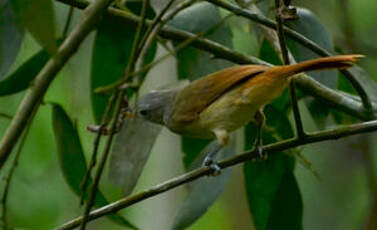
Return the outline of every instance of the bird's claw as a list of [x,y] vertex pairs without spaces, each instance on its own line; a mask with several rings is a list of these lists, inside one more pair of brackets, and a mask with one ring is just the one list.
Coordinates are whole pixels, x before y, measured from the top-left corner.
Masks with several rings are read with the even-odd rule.
[[259,159],[263,160],[267,160],[267,155],[263,150],[263,149],[262,145],[257,145],[256,148],[257,154],[258,152]]
[[214,176],[219,176],[221,173],[221,169],[219,165],[215,162],[213,160],[211,157],[207,156],[207,158],[206,156],[203,162],[203,166],[208,167],[210,167],[211,171],[212,171],[210,175],[216,177]]

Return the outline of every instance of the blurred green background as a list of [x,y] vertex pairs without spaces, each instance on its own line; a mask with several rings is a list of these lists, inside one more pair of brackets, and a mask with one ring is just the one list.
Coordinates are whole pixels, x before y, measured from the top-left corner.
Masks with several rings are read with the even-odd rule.
[[[363,229],[372,209],[372,195],[366,165],[372,161],[372,165],[377,166],[377,154],[376,134],[366,134],[339,140],[310,145],[300,148],[303,154],[312,164],[313,169],[319,174],[319,179],[299,163],[295,172],[304,202],[304,229],[340,229],[344,230]],[[12,225],[22,229],[51,229],[81,214],[82,210],[79,206],[79,200],[66,185],[58,166],[57,152],[51,124],[51,106],[45,105],[40,108],[33,123],[12,182],[9,198],[9,218]],[[312,10],[329,30],[336,45],[342,48],[344,52],[359,52],[368,56],[361,64],[373,78],[377,81],[377,10],[377,0],[320,0],[316,1],[298,0],[294,4],[304,6]],[[86,131],[86,126],[94,123],[90,107],[89,78],[91,55],[94,34],[92,33],[85,41],[77,53],[62,70],[45,97],[45,101],[60,102],[77,123],[83,145],[89,160],[94,135]],[[190,229],[253,229],[244,190],[242,169],[239,165],[233,168],[232,178],[225,191],[217,202],[211,207],[206,215],[193,225]],[[183,173],[180,151],[180,138],[165,129],[158,139],[148,162],[136,189],[138,191]],[[122,212],[141,229],[168,229],[178,206],[185,193],[185,189],[181,187],[135,205]],[[176,62],[171,58],[150,71],[142,90],[146,91],[176,80]],[[25,60],[40,49],[39,45],[27,34],[12,70],[17,68]],[[0,112],[14,115],[24,93],[0,98]],[[112,223],[104,217],[89,224],[89,229],[122,229],[117,225]],[[120,192],[107,181],[106,176],[100,187],[110,201],[120,196]],[[55,2],[58,27],[61,32],[69,7]],[[307,131],[314,131],[316,127],[305,106],[300,106],[304,116],[304,123]],[[4,133],[9,123],[6,119],[0,118],[0,137]],[[76,9],[73,23],[77,22],[80,13]],[[352,34],[352,39],[345,39],[344,32]],[[157,57],[165,52],[163,48],[159,47]],[[364,158],[367,153],[372,153],[372,160]],[[347,11],[340,5],[349,3]],[[234,37],[234,42],[242,41],[242,38]],[[343,25],[346,19],[351,25]],[[234,43],[235,48],[243,45]]]

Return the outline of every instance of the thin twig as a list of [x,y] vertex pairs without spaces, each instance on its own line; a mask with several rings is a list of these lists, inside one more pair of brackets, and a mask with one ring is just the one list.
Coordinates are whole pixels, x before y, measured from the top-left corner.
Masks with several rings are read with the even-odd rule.
[[[279,41],[280,47],[281,52],[284,65],[288,65],[290,64],[288,47],[286,43],[285,38],[283,27],[283,18],[281,17],[280,6],[280,0],[275,0],[276,14],[276,29]],[[298,106],[298,102],[295,84],[295,79],[292,79],[289,85],[292,106],[297,134],[299,138],[304,138],[305,134],[301,117],[300,112]]]
[[13,117],[11,115],[1,112],[0,113],[0,118],[4,118],[10,120],[12,120]]
[[72,6],[70,6],[68,14],[64,28],[62,35],[63,39],[64,38],[68,35],[68,31],[72,20],[74,9],[74,7]]
[[141,41],[140,42],[137,52],[138,53],[140,53],[142,50],[148,38],[152,32],[158,24],[163,16],[174,2],[176,0],[169,0],[168,2],[155,18],[153,20],[151,24],[152,25],[149,25],[147,30],[144,35]]
[[22,134],[29,120],[33,120],[33,111],[38,109],[42,99],[50,85],[57,75],[57,74],[69,59],[77,50],[82,42],[94,27],[100,16],[112,1],[113,0],[97,0],[88,6],[83,13],[84,17],[82,19],[59,48],[57,52],[45,65],[39,73],[33,83],[30,87],[28,92],[24,97],[11,123],[8,127],[0,143],[0,169],[1,169],[11,153],[18,140]]
[[2,196],[1,202],[2,210],[2,217],[3,229],[5,230],[10,229],[8,223],[7,219],[8,209],[7,200],[8,202],[8,197],[11,185],[11,182],[15,171],[18,165],[19,159],[24,146],[31,126],[31,121],[29,121],[20,142],[17,150],[15,154],[14,159],[8,174],[5,179],[5,183],[4,190]]
[[[93,220],[118,211],[141,201],[152,197],[192,181],[204,176],[209,175],[212,171],[211,167],[202,167],[171,179],[145,190],[111,203],[95,210],[90,213],[89,219]],[[283,152],[288,149],[294,148],[300,146],[323,141],[338,139],[344,137],[369,132],[377,131],[377,120],[357,124],[341,127],[334,129],[323,131],[308,133],[306,139],[300,139],[294,138],[267,145],[263,147],[263,151],[269,155]],[[243,153],[234,155],[234,156],[218,162],[219,167],[222,169],[229,167],[248,161],[258,159],[258,152],[255,150],[250,150]],[[55,230],[65,230],[72,229],[79,225],[82,221],[82,217],[78,217],[64,224]]]
[[[190,6],[195,2],[198,0],[187,0],[181,3],[176,7],[168,14],[165,15],[168,9],[174,1],[175,0],[170,0],[170,1],[160,13],[152,23],[152,25],[148,27],[148,29],[145,35],[141,41],[140,44],[139,49],[137,54],[140,56],[137,66],[138,65],[137,69],[139,70],[142,69],[142,66],[147,54],[147,52],[151,45],[153,41],[154,41],[159,30],[178,13],[184,9]],[[138,79],[140,78],[135,78]]]
[[[108,155],[115,132],[114,131],[117,120],[115,116],[114,118],[110,129],[110,134],[105,147],[104,152],[101,159],[97,169],[96,172],[93,183],[90,188],[90,191],[88,199],[86,204],[82,222],[80,228],[81,230],[85,230],[89,217],[89,213],[91,209],[94,204],[94,202],[97,192],[99,183]],[[116,115],[119,115],[118,111],[120,106],[119,105],[118,101],[120,101],[119,93],[117,90],[114,94],[114,97],[118,99],[116,106]]]
[[[198,34],[194,37],[192,37],[187,39],[178,45],[175,49],[168,53],[160,57],[156,60],[146,65],[134,72],[129,75],[129,77],[133,77],[139,75],[140,75],[148,71],[163,61],[170,57],[174,55],[180,50],[185,47],[186,47],[191,44],[194,40],[202,36],[202,34]],[[95,89],[94,93],[106,93],[111,91],[122,86],[122,85],[126,83],[126,81],[122,79],[118,81],[109,85],[102,86]]]
[[93,144],[93,150],[87,172],[86,173],[84,177],[81,185],[81,189],[82,191],[80,204],[82,205],[84,202],[86,191],[91,173],[96,164],[97,157],[100,141],[103,134],[103,131],[108,124],[110,115],[110,111],[112,110],[114,104],[115,96],[116,95],[112,95],[106,107],[105,112],[102,117],[102,120],[97,134]]

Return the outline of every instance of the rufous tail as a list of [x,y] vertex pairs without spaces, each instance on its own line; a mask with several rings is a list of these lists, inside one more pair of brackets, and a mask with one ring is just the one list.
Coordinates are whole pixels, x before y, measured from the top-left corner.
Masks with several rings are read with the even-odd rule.
[[307,72],[311,71],[327,69],[343,69],[348,68],[352,66],[360,59],[365,55],[355,54],[353,55],[343,55],[327,57],[310,60],[290,65],[277,67],[281,71],[285,73],[279,76],[283,75],[287,77],[303,72]]

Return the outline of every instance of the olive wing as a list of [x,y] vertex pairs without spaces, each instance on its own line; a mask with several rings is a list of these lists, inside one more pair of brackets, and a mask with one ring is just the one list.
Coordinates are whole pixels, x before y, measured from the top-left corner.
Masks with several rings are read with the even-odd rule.
[[171,121],[175,123],[188,123],[194,121],[201,112],[217,99],[237,85],[241,84],[256,75],[263,72],[270,67],[261,65],[242,65],[238,66],[230,67],[208,75],[193,82],[180,91],[176,99],[174,108],[171,114]]

